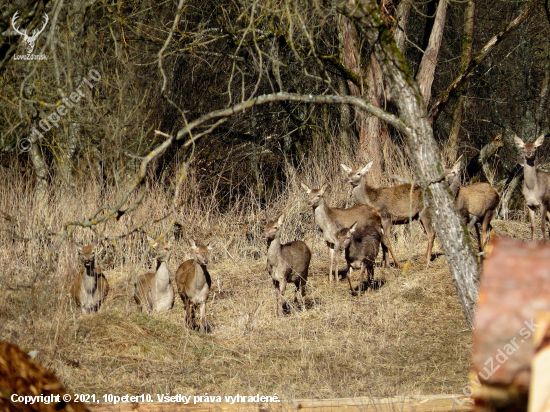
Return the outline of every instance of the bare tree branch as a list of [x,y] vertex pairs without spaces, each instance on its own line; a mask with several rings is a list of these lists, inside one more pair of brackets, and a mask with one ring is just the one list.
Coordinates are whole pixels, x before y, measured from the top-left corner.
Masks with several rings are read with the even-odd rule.
[[475,56],[470,62],[465,71],[460,74],[442,94],[429,111],[429,120],[432,125],[443,108],[460,88],[464,85],[473,74],[479,64],[493,49],[497,45],[522,23],[524,22],[540,0],[531,0],[524,10],[501,31],[492,38],[489,41]]

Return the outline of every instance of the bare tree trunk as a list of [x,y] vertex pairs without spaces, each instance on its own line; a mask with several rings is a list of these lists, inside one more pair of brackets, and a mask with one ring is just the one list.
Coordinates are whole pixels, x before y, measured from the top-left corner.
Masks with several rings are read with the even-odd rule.
[[431,95],[431,90],[441,44],[445,22],[447,6],[447,0],[440,0],[437,9],[435,20],[426,50],[420,64],[416,78],[419,84],[422,95],[426,104],[429,102]]
[[375,0],[362,0],[352,7],[347,3],[338,3],[338,8],[349,17],[356,21],[361,32],[374,47],[374,53],[391,88],[392,97],[398,108],[400,119],[408,126],[405,133],[418,180],[432,210],[437,212],[432,215],[435,227],[446,256],[468,324],[472,327],[475,304],[478,296],[477,283],[479,276],[479,269],[477,260],[469,246],[469,241],[455,210],[455,206],[444,180],[443,168],[431,127],[427,117],[426,107],[418,84],[412,76],[405,60],[396,45],[392,35],[380,17],[380,10]]
[[[339,108],[340,112],[340,119],[339,138],[341,146],[348,151],[351,147],[351,139],[353,134],[351,128],[351,108],[347,105],[342,104]],[[339,78],[338,82],[340,95],[348,95],[349,91],[344,80]]]
[[61,139],[59,147],[60,152],[58,158],[55,177],[58,182],[58,185],[64,192],[69,191],[74,187],[74,181],[72,171],[74,166],[73,164],[79,138],[81,126],[77,123],[69,123],[65,138]]
[[[475,0],[470,0],[466,6],[464,28],[462,42],[461,72],[465,71],[470,63],[472,56],[472,47],[474,34],[475,12]],[[452,164],[456,161],[458,149],[458,143],[460,140],[460,127],[462,122],[465,99],[464,95],[466,91],[466,88],[460,96],[453,114],[453,121],[448,140],[446,155],[448,164]],[[465,88],[467,87],[467,83],[465,83]]]
[[[364,123],[364,127],[361,128],[364,135],[360,137],[361,149],[369,161],[374,161],[371,169],[372,173],[369,173],[370,178],[379,185],[382,180],[383,161],[382,152],[382,147],[388,136],[388,128],[385,122],[383,122],[377,117],[373,115],[367,114]],[[368,83],[367,99],[376,106],[380,107],[384,107],[385,94],[384,79],[381,68],[374,54],[371,54],[369,61],[369,66],[367,75]]]
[[[375,181],[380,182],[382,176],[381,159],[381,139],[383,135],[387,135],[387,126],[382,126],[378,118],[356,108],[355,111],[355,116],[358,132],[360,145],[360,149],[367,160],[373,161],[372,172],[369,174]],[[359,50],[360,42],[357,33],[350,20],[346,17],[342,15],[341,24],[341,28],[343,47],[343,62],[345,67],[362,78],[361,58]],[[384,95],[383,88],[383,77],[376,59],[371,57],[367,76],[368,86],[367,95],[370,102],[378,106],[380,105],[380,95]],[[362,97],[364,90],[363,86],[360,88],[348,80],[348,84],[351,96]]]
[[509,218],[509,203],[513,193],[516,189],[521,181],[523,177],[523,169],[518,163],[511,172],[507,180],[501,193],[501,199],[499,208],[497,213],[498,217],[505,220]]
[[30,141],[29,157],[33,165],[34,170],[36,179],[35,184],[35,197],[38,203],[41,203],[47,200],[48,188],[48,183],[47,178],[48,172],[48,168],[47,164],[44,159],[39,143],[38,138],[35,138]]

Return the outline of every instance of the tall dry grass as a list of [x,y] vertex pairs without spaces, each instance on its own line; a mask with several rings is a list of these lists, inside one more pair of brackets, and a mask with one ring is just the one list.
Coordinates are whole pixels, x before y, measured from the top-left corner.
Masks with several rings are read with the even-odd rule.
[[[183,323],[183,305],[178,296],[173,311],[157,314],[139,313],[132,298],[135,277],[153,267],[144,233],[136,232],[128,236],[103,242],[97,259],[112,289],[99,313],[82,316],[68,296],[69,288],[79,267],[74,243],[88,243],[94,235],[89,228],[69,226],[66,240],[60,236],[65,222],[85,220],[102,206],[115,204],[121,192],[88,178],[73,191],[52,190],[48,202],[38,202],[24,180],[15,175],[7,176],[0,188],[1,233],[0,242],[0,338],[29,350],[39,350],[38,361],[56,373],[67,387],[76,393],[117,394],[166,393],[192,395],[276,394],[284,398],[324,398],[461,392],[467,376],[470,338],[444,257],[440,255],[426,268],[421,256],[426,247],[426,239],[418,223],[398,229],[395,251],[402,262],[409,261],[404,270],[375,268],[375,276],[380,287],[358,298],[351,297],[345,278],[335,287],[327,283],[328,249],[313,226],[312,213],[298,184],[302,181],[315,187],[327,181],[330,186],[327,197],[332,206],[344,207],[351,204],[350,189],[343,181],[339,164],[360,165],[366,161],[338,154],[321,164],[311,159],[299,168],[303,174],[292,177],[284,191],[275,194],[267,209],[249,190],[220,213],[217,196],[203,197],[195,190],[202,176],[194,175],[185,182],[175,216],[154,223],[170,210],[173,190],[151,182],[142,205],[134,212],[95,227],[101,238],[116,237],[140,227],[154,236],[174,232],[173,222],[179,224],[169,265],[173,273],[179,264],[190,256],[186,238],[213,242],[211,271],[213,285],[206,313],[212,329],[209,334],[187,329]],[[265,269],[266,246],[260,237],[266,220],[287,214],[282,241],[303,239],[313,251],[306,312],[289,309],[286,317],[276,319],[274,289]],[[413,175],[404,162],[390,172],[409,177]],[[293,286],[285,294],[290,302]],[[345,260],[340,257],[341,277]]]

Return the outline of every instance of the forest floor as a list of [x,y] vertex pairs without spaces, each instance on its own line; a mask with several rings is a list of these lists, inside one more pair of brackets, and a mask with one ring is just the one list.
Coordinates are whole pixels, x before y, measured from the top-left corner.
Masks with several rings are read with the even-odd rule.
[[[212,262],[208,265],[213,281],[206,312],[211,331],[191,330],[184,325],[183,304],[178,295],[172,312],[152,314],[139,313],[133,299],[133,285],[136,273],[142,273],[155,265],[152,260],[135,261],[120,259],[120,264],[103,269],[111,291],[97,314],[82,315],[67,294],[78,267],[74,245],[60,252],[58,271],[40,278],[35,287],[25,287],[33,273],[24,267],[29,249],[13,248],[5,238],[0,249],[0,269],[4,275],[0,287],[0,339],[19,345],[26,351],[38,350],[37,361],[55,373],[71,392],[97,395],[152,394],[210,395],[276,395],[282,399],[330,398],[365,396],[382,397],[407,395],[460,393],[467,380],[471,346],[471,338],[445,258],[436,239],[432,262],[427,266],[423,258],[427,243],[425,234],[418,224],[397,228],[393,240],[401,268],[380,268],[380,255],[374,277],[378,286],[357,298],[351,295],[345,275],[345,260],[340,256],[340,280],[336,286],[328,283],[328,251],[318,232],[311,229],[311,220],[302,219],[305,223],[297,232],[283,235],[283,242],[301,238],[312,248],[313,256],[310,269],[305,312],[291,307],[283,317],[276,318],[274,288],[265,268],[266,245],[259,240],[259,232],[233,230],[231,223],[211,229],[216,232]],[[496,234],[527,238],[530,234],[528,223],[494,221]],[[188,258],[189,247],[185,241],[177,241],[169,265],[173,274],[179,263]],[[294,286],[288,286],[285,298],[292,303]],[[203,232],[190,235],[208,238],[212,233]],[[354,272],[352,283],[356,287],[358,273]],[[256,240],[246,243],[251,236]]]

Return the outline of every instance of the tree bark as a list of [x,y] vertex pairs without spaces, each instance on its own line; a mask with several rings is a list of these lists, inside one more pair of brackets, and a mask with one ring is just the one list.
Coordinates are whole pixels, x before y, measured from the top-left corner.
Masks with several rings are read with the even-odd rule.
[[[472,47],[474,34],[475,12],[475,0],[470,0],[466,5],[464,26],[462,42],[461,69],[462,74],[467,68],[471,61],[472,55]],[[457,160],[458,144],[460,140],[460,129],[462,121],[465,101],[465,95],[466,89],[460,96],[454,111],[451,130],[449,135],[446,153],[447,161],[448,164],[452,164]],[[467,82],[464,87],[467,88]]]
[[444,180],[444,169],[427,115],[426,107],[418,84],[414,79],[390,32],[380,17],[380,11],[375,0],[364,0],[351,7],[346,3],[338,3],[337,7],[346,15],[356,21],[356,25],[361,28],[362,33],[374,48],[374,53],[391,88],[391,94],[398,108],[400,118],[407,126],[405,134],[412,158],[418,180],[432,211],[434,225],[446,256],[468,324],[472,329],[475,305],[478,296],[477,283],[479,276],[478,262],[470,247],[470,240],[457,215],[454,204]]
[[[387,134],[387,127],[381,124],[378,118],[356,108],[355,111],[355,116],[359,139],[361,152],[368,161],[373,161],[373,165],[369,174],[376,182],[380,182],[382,175],[381,138]],[[359,50],[360,41],[356,31],[352,23],[346,16],[342,16],[341,21],[341,29],[343,45],[343,65],[360,78],[364,78],[361,66],[361,58]],[[348,84],[351,96],[362,97],[364,90],[364,86],[368,87],[367,92],[368,100],[373,104],[380,107],[380,95],[383,94],[383,77],[376,59],[372,58],[369,59],[370,64],[367,74],[367,81],[368,85],[362,85],[359,87],[348,80]]]
[[[365,121],[365,126],[361,129],[365,131],[365,135],[361,136],[361,149],[369,161],[374,161],[369,174],[370,178],[379,185],[382,181],[383,160],[382,149],[384,142],[388,137],[389,133],[387,125],[376,116],[372,115],[367,115]],[[384,108],[386,99],[385,95],[384,78],[381,68],[374,54],[371,54],[369,61],[369,66],[367,75],[368,85],[367,97],[370,102],[376,106]]]
[[393,34],[396,42],[397,46],[403,55],[405,51],[405,45],[407,25],[410,14],[411,7],[413,2],[409,0],[402,0],[397,7],[396,12],[396,26]]
[[423,57],[421,61],[417,75],[417,81],[419,84],[420,90],[426,104],[428,103],[431,97],[431,90],[434,78],[435,70],[437,64],[438,56],[441,44],[445,22],[447,6],[447,0],[440,0],[437,9],[436,15],[428,44]]
[[48,173],[48,166],[43,156],[40,146],[38,138],[33,138],[30,142],[29,156],[33,166],[36,178],[35,183],[35,198],[39,204],[47,200],[48,188],[48,183],[47,179]]

